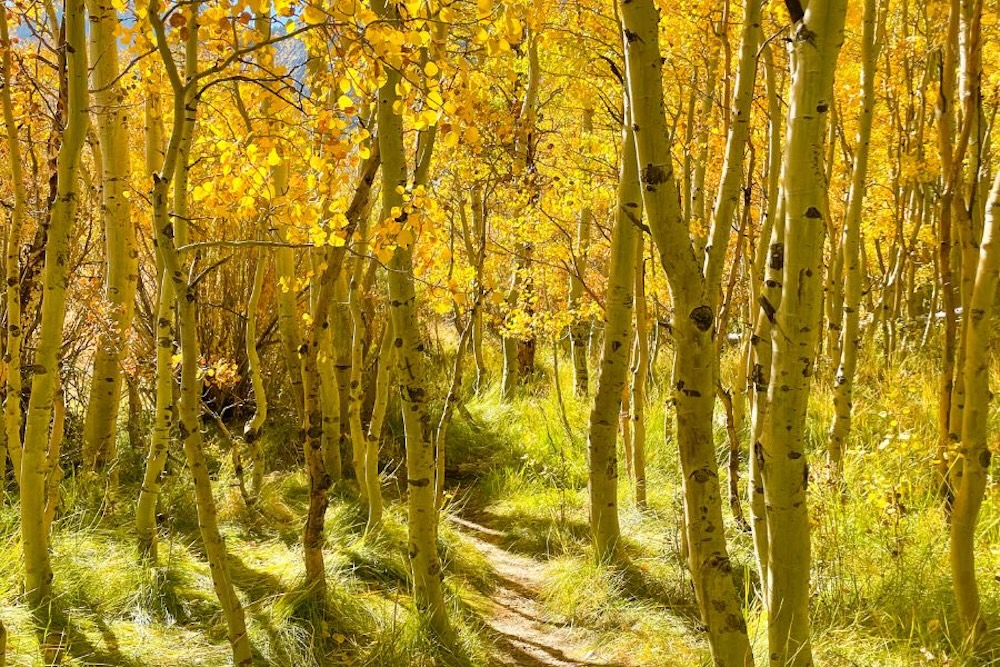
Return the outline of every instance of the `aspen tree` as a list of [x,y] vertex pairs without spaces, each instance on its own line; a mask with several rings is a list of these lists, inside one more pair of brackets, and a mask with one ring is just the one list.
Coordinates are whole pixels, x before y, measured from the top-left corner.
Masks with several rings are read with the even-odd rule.
[[959,428],[951,423],[952,397],[955,384],[957,335],[956,308],[952,266],[953,244],[953,202],[965,149],[962,141],[956,148],[954,133],[954,103],[955,73],[958,67],[958,45],[960,0],[949,0],[949,16],[942,56],[936,111],[940,162],[944,187],[940,199],[940,218],[938,228],[938,269],[941,298],[944,314],[944,330],[942,334],[942,360],[938,398],[938,474],[946,514],[950,512],[954,491],[950,478],[950,469],[954,462],[951,448],[953,430]]
[[379,447],[384,420],[387,411],[391,361],[393,351],[391,344],[393,339],[391,322],[387,322],[378,348],[376,360],[377,365],[373,406],[366,437],[364,482],[367,487],[368,513],[366,531],[376,530],[381,522],[383,511],[383,503],[381,491],[379,471]]
[[[501,340],[502,356],[502,372],[501,395],[506,400],[512,399],[519,380],[518,349],[518,341],[516,337],[511,335],[504,335]],[[504,299],[510,313],[516,308],[521,292],[521,286],[524,280],[524,276],[528,269],[525,256],[522,252],[517,258],[514,266],[510,284]]]
[[[570,327],[571,352],[573,361],[575,391],[578,396],[586,396],[588,392],[589,378],[588,358],[589,354],[590,324],[588,320],[580,316],[578,311],[582,300],[584,289],[583,283],[593,221],[593,214],[590,205],[586,205],[581,208],[579,217],[574,262],[575,266],[570,281],[568,308],[574,319]],[[593,108],[585,108],[583,114],[583,134],[588,138],[593,131]]]
[[89,17],[90,56],[93,66],[94,108],[103,160],[101,213],[105,239],[105,299],[113,325],[102,332],[97,343],[83,435],[85,465],[91,470],[112,465],[112,480],[117,477],[115,464],[118,414],[121,400],[122,377],[120,368],[124,342],[128,339],[132,321],[138,272],[138,255],[129,193],[131,174],[128,128],[128,107],[120,78],[117,40],[118,14],[110,0],[88,0]]
[[[991,457],[987,439],[990,393],[989,382],[991,325],[1000,271],[1000,244],[997,240],[1000,210],[1000,175],[997,175],[990,193],[982,237],[975,262],[967,249],[975,243],[974,216],[975,200],[968,209],[964,204],[954,206],[960,229],[962,283],[960,292],[963,309],[957,383],[964,385],[963,395],[952,395],[952,408],[949,420],[951,432],[958,430],[954,422],[961,418],[959,445],[952,478],[955,493],[951,519],[950,558],[956,602],[967,645],[975,649],[987,630],[982,616],[975,567],[975,532],[985,492]],[[981,56],[982,42],[981,24],[983,7],[979,0],[974,0],[961,6],[964,29],[963,70],[963,112],[959,151],[964,150],[975,127],[980,101]],[[953,166],[955,170],[962,168],[957,162]]]
[[435,500],[438,510],[444,505],[445,469],[447,434],[455,409],[460,400],[459,393],[461,389],[465,356],[468,349],[472,331],[475,313],[479,307],[479,303],[475,302],[469,320],[462,329],[452,366],[451,378],[449,382],[449,387],[434,436],[435,463],[436,467],[435,482]]
[[804,12],[793,11],[792,71],[785,151],[783,162],[784,220],[785,230],[781,304],[777,309],[772,340],[772,363],[761,458],[768,534],[768,630],[770,665],[802,667],[811,665],[809,596],[810,542],[807,503],[808,469],[805,452],[805,418],[818,345],[823,275],[821,264],[828,205],[823,156],[826,118],[831,106],[834,70],[842,42],[847,0],[811,0]]
[[57,180],[55,198],[50,207],[45,252],[41,321],[35,350],[30,398],[26,418],[20,480],[22,549],[25,568],[25,591],[31,605],[37,608],[45,606],[50,601],[52,573],[48,545],[48,536],[44,522],[45,484],[48,465],[46,454],[53,408],[59,383],[59,362],[65,318],[71,230],[76,218],[79,200],[78,181],[80,159],[87,133],[89,98],[87,79],[86,22],[84,0],[66,0],[63,14],[67,96],[64,131],[57,159]]
[[[406,454],[408,537],[408,554],[413,578],[414,596],[418,609],[429,617],[432,628],[445,637],[450,633],[442,585],[443,570],[436,546],[438,514],[435,506],[434,485],[435,466],[431,427],[423,369],[424,345],[417,321],[412,244],[396,246],[389,264],[388,285],[396,372],[402,407]],[[394,111],[401,74],[396,68],[385,65],[385,82],[379,87],[377,109],[378,141],[382,156],[382,209],[384,215],[396,216],[396,222],[403,226],[406,222],[401,213],[404,203],[403,196],[408,180],[408,168],[404,150],[402,117]],[[398,9],[382,0],[371,3],[376,13],[392,27],[400,25]]]
[[[484,291],[480,280],[483,276],[486,253],[486,241],[485,230],[478,234],[479,247],[473,248],[472,234],[465,219],[464,202],[460,202],[460,216],[462,223],[462,234],[469,260],[473,262],[476,277],[475,294],[466,325],[462,328],[453,363],[449,387],[434,436],[435,470],[435,502],[438,509],[444,505],[444,493],[447,433],[456,408],[462,409],[460,395],[463,379],[465,357],[469,349],[473,347],[473,335],[478,321],[481,327],[481,309]],[[425,185],[430,165],[430,151],[424,151],[415,174],[416,185]],[[432,128],[422,133],[421,138],[425,146],[433,139],[436,129]],[[444,39],[443,28],[439,27],[435,45],[439,51],[442,50]],[[458,303],[454,303],[456,322],[458,321]]]
[[[975,531],[986,488],[992,453],[988,444],[988,419],[991,394],[989,386],[991,324],[1000,275],[1000,175],[998,172],[990,194],[968,317],[965,341],[965,366],[963,370],[967,401],[963,414],[962,437],[959,453],[962,463],[951,519],[951,541],[950,558],[957,607],[967,643],[975,647],[987,630],[981,611],[975,564]],[[976,2],[979,8],[973,19],[978,29],[980,4]]]
[[[323,345],[329,342],[331,304],[335,293],[335,284],[342,277],[346,246],[324,248],[322,257],[325,267],[314,281],[310,312],[310,322],[300,352],[304,405],[302,427],[306,467],[309,480],[309,499],[303,538],[306,584],[310,594],[325,612],[326,578],[323,548],[325,544],[324,529],[329,490],[332,482],[331,474],[326,467],[327,453],[324,448],[332,440],[339,454],[340,413],[339,404],[335,414],[336,429],[329,440],[324,438],[332,416],[321,402],[321,371],[318,361],[330,350]],[[375,148],[362,164],[352,200],[344,214],[347,222],[343,231],[347,239],[351,237],[367,210],[371,187],[380,163],[380,152]],[[334,386],[333,394],[339,402],[339,393]]]
[[21,354],[22,340],[21,295],[21,265],[19,252],[27,205],[21,153],[11,95],[13,76],[7,9],[4,4],[0,9],[0,47],[2,51],[0,66],[3,79],[0,92],[10,170],[11,187],[13,192],[13,204],[5,240],[5,303],[6,307],[5,348],[6,379],[4,413],[4,437],[0,452],[0,479],[5,475],[8,453],[12,464],[15,478],[19,483],[21,471],[21,397],[22,387]]
[[[168,449],[174,425],[174,391],[173,358],[175,336],[174,323],[176,318],[173,279],[165,273],[165,264],[161,251],[157,248],[157,305],[155,329],[155,347],[156,353],[154,422],[136,512],[136,531],[141,555],[155,563],[157,555],[156,506],[160,487],[160,477],[166,464]],[[164,133],[159,94],[149,89],[145,102],[145,117],[146,177],[150,179],[162,169]]]
[[645,283],[644,238],[641,231],[637,239],[636,261],[634,273],[635,347],[633,354],[634,363],[632,371],[631,394],[631,423],[633,450],[634,450],[633,467],[636,505],[644,510],[647,505],[646,482],[646,455],[645,451],[646,435],[645,408],[647,383],[650,367],[650,350],[649,317],[645,291],[646,287]]
[[[302,434],[306,468],[309,482],[308,508],[303,535],[303,545],[305,569],[305,584],[310,596],[324,612],[327,590],[325,564],[323,551],[325,514],[328,506],[328,492],[332,481],[326,467],[325,437],[328,425],[326,412],[320,398],[320,368],[317,358],[326,353],[321,343],[328,341],[329,313],[332,288],[331,283],[338,279],[334,269],[328,265],[327,269],[318,274],[314,280],[312,288],[315,293],[310,309],[311,323],[305,334],[300,351],[302,387],[303,391]],[[339,436],[339,407],[338,403],[337,420]]]
[[[259,247],[255,252],[254,271],[248,300],[245,324],[244,343],[254,400],[254,411],[250,419],[244,425],[244,439],[251,453],[253,469],[251,480],[251,497],[256,499],[262,486],[265,466],[259,437],[267,418],[269,403],[264,384],[260,358],[257,348],[257,320],[266,267],[265,254]],[[270,200],[275,201],[284,194],[284,184],[274,175],[281,172],[284,164],[271,167],[269,173]],[[264,40],[271,39],[271,17],[267,11],[257,11],[253,24]],[[268,67],[273,63],[273,48],[261,48],[257,53],[258,64]],[[268,125],[273,124],[270,95],[266,95],[261,102],[261,114]],[[253,129],[247,116],[248,129]],[[270,5],[265,3],[264,8],[269,9]],[[239,101],[238,87],[236,93]]]
[[[292,403],[300,420],[303,416],[304,390],[302,386],[301,365],[298,352],[302,342],[297,309],[297,284],[294,247],[282,246],[275,250],[275,275],[278,282],[276,296],[279,335],[281,343],[282,356],[289,376]],[[269,176],[272,188],[280,196],[284,196],[288,189],[288,164],[283,161],[272,168]],[[288,242],[288,223],[279,223],[274,233],[276,240],[282,242]]]
[[[174,118],[160,172],[153,175],[152,209],[157,248],[162,258],[165,278],[173,282],[177,312],[181,357],[181,383],[179,421],[179,434],[194,482],[199,525],[216,595],[222,608],[235,666],[244,667],[252,664],[252,651],[247,633],[243,607],[234,589],[227,560],[227,549],[218,525],[217,513],[204,451],[200,421],[201,381],[198,376],[199,346],[195,306],[194,287],[188,283],[178,248],[186,242],[186,184],[191,136],[196,118],[198,98],[195,89],[204,73],[198,71],[198,24],[199,2],[186,9],[185,73],[182,79],[166,39],[166,32],[158,0],[150,0],[148,14],[155,36],[156,47],[165,68],[172,92]],[[174,220],[168,212],[167,197],[172,184],[174,189]]]
[[861,48],[861,98],[848,207],[843,226],[843,237],[840,244],[841,256],[845,271],[840,333],[840,357],[834,387],[834,417],[829,436],[828,457],[836,480],[841,478],[844,452],[851,425],[853,383],[860,343],[859,328],[861,300],[861,269],[860,264],[861,220],[866,189],[869,154],[873,115],[875,70],[882,39],[882,27],[886,3],[882,1],[882,12],[878,11],[876,0],[865,0]]
[[[746,0],[744,4],[744,17],[732,115],[732,121],[727,138],[722,173],[715,201],[705,259],[705,273],[708,284],[712,286],[720,284],[726,253],[724,248],[713,249],[720,241],[729,239],[729,232],[723,232],[722,227],[729,229],[740,199],[744,156],[750,132],[750,114],[756,76],[757,50],[761,33],[761,0]],[[717,291],[713,307],[718,310],[719,297]],[[725,336],[726,332],[722,330],[719,335]]]
[[[980,25],[982,6],[980,0],[961,0],[958,10],[959,20],[959,91],[961,128],[959,140],[964,148],[959,159],[967,159],[969,164],[967,168],[960,162],[955,163],[955,182],[952,213],[958,236],[957,254],[959,273],[959,304],[965,313],[970,306],[979,258],[978,236],[982,227],[982,198],[978,196],[979,168],[983,161],[980,149],[982,144],[981,97],[982,62]],[[966,402],[965,383],[961,378],[965,364],[965,344],[969,319],[964,316],[958,324],[955,372],[949,419],[951,440],[959,443],[963,429],[963,413]]]
[[[752,389],[751,420],[751,439],[752,447],[749,458],[748,489],[751,531],[754,543],[754,551],[765,604],[767,600],[768,529],[762,475],[764,460],[763,443],[765,420],[768,408],[767,399],[771,376],[773,321],[776,310],[780,305],[782,292],[782,274],[784,258],[784,241],[783,206],[777,206],[773,211],[778,215],[766,217],[761,233],[758,254],[762,261],[755,271],[755,276],[762,275],[765,288],[758,297],[759,306],[751,335],[748,376]],[[778,221],[778,224],[768,223],[767,220]],[[763,266],[766,256],[766,274]]]
[[[708,286],[682,211],[666,124],[658,27],[658,11],[651,0],[631,0],[620,2],[628,87],[644,205],[652,234],[671,289],[675,308],[674,337],[676,349],[673,371],[673,400],[676,407],[676,428],[683,478],[687,556],[703,621],[707,627],[714,660],[719,665],[742,667],[754,663],[742,611],[743,604],[734,582],[723,529],[721,498],[712,424],[717,370],[714,337],[715,312],[712,305],[718,285]],[[729,225],[721,225],[712,252],[726,252]]]
[[259,438],[261,430],[267,419],[268,403],[257,345],[257,319],[266,266],[264,254],[259,248],[256,253],[251,291],[247,303],[245,334],[245,349],[247,356],[248,371],[250,375],[255,407],[251,417],[244,426],[244,439],[250,449],[253,461],[253,470],[251,480],[251,497],[255,498],[259,495],[263,482],[265,464]]
[[46,494],[43,517],[43,529],[46,534],[51,534],[51,529],[60,501],[60,485],[63,478],[63,473],[60,463],[60,453],[65,430],[66,412],[65,396],[63,386],[60,379],[56,392],[54,401],[52,422],[48,446],[46,453],[46,463],[47,467],[45,484],[46,488]]
[[[343,477],[343,464],[340,444],[341,422],[341,397],[335,360],[336,349],[332,327],[328,325],[316,328],[317,344],[316,372],[319,392],[318,397],[323,430],[322,439],[322,452],[326,471],[334,481]],[[322,276],[322,271],[318,270],[323,261],[318,254],[313,254],[313,269],[316,274],[312,295],[315,303],[321,288],[318,282]],[[330,288],[332,292],[330,302],[342,295],[340,275],[331,278],[335,284]],[[331,316],[332,303],[326,303],[323,307],[321,315],[329,322],[336,322]],[[313,310],[318,312],[319,308],[314,302]]]
[[355,472],[362,498],[368,502],[368,495],[371,489],[367,477],[367,448],[366,433],[363,428],[361,415],[364,392],[362,384],[362,374],[364,362],[364,343],[367,331],[361,308],[361,284],[366,264],[367,247],[367,220],[363,217],[358,229],[358,239],[355,250],[356,254],[349,284],[349,307],[352,327],[350,382],[348,414],[349,429],[352,446],[355,456]]
[[[538,34],[530,28],[526,30],[525,48],[527,61],[527,73],[523,100],[518,114],[514,149],[513,172],[524,188],[535,190],[532,178],[534,156],[532,144],[534,136],[538,110],[541,72],[538,53]],[[531,371],[534,365],[534,341],[528,333],[529,338],[506,335],[502,337],[503,366],[501,394],[506,401],[512,398],[516,386],[525,379],[525,375]],[[516,252],[516,260],[510,286],[505,297],[508,309],[512,312],[523,298],[530,297],[531,271],[533,248],[530,243],[519,243]],[[531,203],[537,201],[537,192],[532,192]]]
[[[484,293],[484,278],[481,268],[485,262],[486,240],[486,203],[482,188],[474,187],[472,193],[472,218],[474,233],[479,242],[479,255],[474,261],[479,268],[476,278],[476,297],[481,300]],[[482,308],[475,312],[473,319],[472,345],[476,367],[476,375],[475,386],[477,393],[485,386],[486,366],[485,357],[483,349],[483,334],[484,326]],[[470,253],[470,261],[473,259]]]
[[[607,562],[615,559],[620,538],[618,506],[618,470],[617,449],[618,417],[628,372],[633,309],[636,244],[642,217],[642,204],[635,150],[635,143],[630,125],[627,121],[623,126],[618,197],[612,240],[605,318],[605,330],[600,374],[590,418],[588,442],[590,495],[590,521],[595,553],[598,562]],[[624,117],[629,118],[628,105],[626,101]]]
[[[458,207],[463,243],[469,263],[475,267],[475,302],[482,302],[485,293],[483,269],[486,257],[485,201],[481,187],[477,186],[472,189],[471,205],[472,213],[472,224],[471,227],[466,212],[466,203],[463,197]],[[469,344],[472,350],[476,366],[475,390],[478,394],[484,384],[487,370],[483,350],[483,317],[481,308],[475,308],[472,314],[472,329]]]

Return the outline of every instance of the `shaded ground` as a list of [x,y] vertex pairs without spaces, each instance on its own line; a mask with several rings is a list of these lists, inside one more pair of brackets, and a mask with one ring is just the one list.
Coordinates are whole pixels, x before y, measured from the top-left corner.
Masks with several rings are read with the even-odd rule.
[[465,519],[451,517],[450,519],[487,559],[497,575],[498,585],[491,597],[486,622],[496,635],[498,665],[525,667],[627,667],[621,664],[605,662],[600,659],[600,640],[597,634],[582,627],[574,627],[553,621],[547,617],[538,598],[543,579],[543,564],[533,558],[513,553],[499,546],[504,540],[504,533]]

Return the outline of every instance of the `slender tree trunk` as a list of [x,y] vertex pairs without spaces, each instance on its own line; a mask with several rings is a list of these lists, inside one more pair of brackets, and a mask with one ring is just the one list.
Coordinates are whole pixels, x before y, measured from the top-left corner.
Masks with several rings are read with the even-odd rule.
[[[840,356],[834,389],[834,418],[829,437],[828,456],[834,478],[838,481],[842,478],[843,457],[851,426],[853,382],[861,340],[859,332],[862,282],[860,259],[861,221],[867,182],[867,172],[873,115],[875,67],[881,40],[881,28],[876,25],[880,19],[876,0],[865,0],[862,43],[861,99],[848,210],[843,227],[843,236],[840,247],[846,273],[843,294],[843,309],[840,327],[841,337],[838,347]],[[839,275],[835,282],[840,283]]]
[[990,194],[984,231],[973,290],[969,305],[965,341],[965,366],[963,370],[967,401],[963,415],[962,438],[959,454],[963,463],[951,519],[951,545],[950,556],[957,608],[968,645],[975,646],[986,632],[986,625],[982,617],[975,567],[975,532],[985,492],[992,455],[988,443],[988,421],[990,397],[989,379],[992,312],[995,308],[997,287],[1000,282],[1000,198],[1000,174],[997,174]]
[[63,473],[60,463],[60,456],[65,427],[66,413],[65,396],[61,380],[56,392],[54,404],[52,424],[47,452],[46,499],[43,518],[43,525],[45,533],[51,535],[51,528],[58,510],[60,499],[60,487],[63,477]]
[[[217,513],[205,454],[200,419],[202,381],[198,376],[199,348],[194,287],[189,284],[176,247],[186,242],[188,154],[198,103],[193,84],[183,82],[166,39],[166,34],[158,0],[150,0],[149,18],[155,33],[156,45],[167,72],[173,93],[174,113],[172,130],[160,173],[153,175],[152,209],[157,248],[163,260],[165,279],[173,280],[181,351],[181,381],[179,434],[193,478],[199,525],[216,595],[219,600],[225,621],[236,667],[249,667],[252,663],[252,652],[247,632],[243,608],[233,586],[228,565],[226,546],[218,525]],[[186,9],[188,34],[185,46],[185,72],[188,82],[193,81],[198,67],[198,25],[199,3]],[[172,183],[174,188],[174,221],[169,218],[167,197]]]
[[770,664],[783,667],[806,667],[811,665],[809,603],[810,540],[806,490],[809,478],[805,450],[805,418],[819,340],[822,282],[822,254],[828,204],[823,161],[815,157],[823,154],[826,118],[832,103],[834,69],[843,37],[847,0],[811,0],[802,18],[795,23],[792,51],[793,68],[783,169],[785,242],[782,298],[774,325],[779,334],[772,337],[773,357],[763,442],[762,468],[769,540],[768,571],[768,628]]
[[[4,413],[4,436],[0,451],[0,480],[5,479],[6,461],[9,452],[16,482],[20,483],[22,442],[21,437],[21,395],[22,391],[21,350],[22,345],[20,244],[25,219],[27,203],[24,181],[21,153],[11,95],[13,80],[10,48],[3,48],[1,62],[3,82],[0,90],[10,170],[11,187],[14,197],[9,226],[5,238],[5,301],[6,305],[5,348],[6,379]],[[0,42],[9,46],[10,41],[6,6],[0,6]]]
[[[176,318],[173,280],[164,273],[162,253],[157,250],[157,311],[154,338],[156,354],[154,422],[136,512],[136,532],[141,556],[155,564],[157,555],[156,509],[160,486],[160,477],[163,473],[175,418],[173,393],[174,387],[173,357],[175,336],[174,323]],[[148,91],[145,104],[146,148],[146,175],[149,179],[162,168],[163,124],[158,93]]]
[[361,307],[361,289],[367,253],[367,230],[366,219],[362,218],[358,233],[357,251],[349,286],[349,297],[348,302],[352,328],[350,381],[349,386],[348,424],[355,460],[355,475],[359,485],[361,497],[369,503],[368,495],[371,489],[367,475],[367,450],[366,433],[363,428],[361,415],[364,390],[362,383],[364,360],[364,343],[367,333]]
[[454,410],[461,400],[459,394],[461,390],[465,356],[471,336],[475,313],[479,306],[478,301],[473,307],[468,323],[462,330],[453,362],[448,391],[435,434],[434,443],[436,467],[435,482],[435,502],[438,509],[443,506],[444,498],[445,468],[447,432],[454,414]]
[[376,361],[378,365],[376,373],[375,390],[375,398],[366,436],[365,471],[365,483],[368,488],[368,514],[366,531],[376,530],[381,523],[383,508],[379,470],[379,447],[384,420],[387,410],[391,358],[394,354],[390,343],[394,340],[391,323],[387,321],[378,350]]
[[[304,391],[302,386],[301,363],[299,356],[299,349],[302,343],[297,306],[297,280],[295,262],[295,249],[290,247],[278,247],[275,252],[275,262],[277,283],[276,299],[278,322],[278,328],[282,354],[290,382],[291,402],[300,420],[303,416]],[[283,162],[274,167],[270,174],[270,181],[275,192],[281,197],[288,189],[288,165]],[[275,236],[278,241],[287,241],[287,225],[279,225]]]
[[[617,447],[618,419],[628,374],[634,300],[636,243],[642,219],[642,201],[632,128],[626,121],[622,131],[621,164],[619,174],[618,197],[612,241],[605,315],[605,327],[601,369],[590,419],[588,440],[590,496],[590,524],[597,562],[613,561],[617,554],[620,531],[618,508],[618,470]],[[626,100],[625,118],[630,117]]]
[[50,208],[46,240],[40,329],[35,349],[30,399],[26,419],[20,481],[21,499],[20,505],[22,546],[25,569],[25,591],[31,605],[37,608],[45,606],[50,601],[52,573],[48,545],[48,535],[43,521],[50,422],[59,381],[60,352],[65,318],[71,231],[76,218],[79,198],[78,179],[80,160],[89,121],[88,115],[89,99],[87,79],[86,20],[83,0],[67,0],[64,8],[67,96],[66,121],[57,161],[56,197]]
[[[405,435],[408,525],[408,555],[412,571],[415,601],[418,609],[429,617],[432,626],[439,635],[448,636],[450,632],[442,585],[443,572],[436,546],[438,514],[435,504],[434,485],[435,466],[432,433],[423,368],[424,345],[418,324],[413,268],[413,249],[411,245],[397,247],[390,261],[388,282],[394,353],[396,361]],[[403,143],[403,119],[393,111],[401,76],[398,70],[386,66],[386,81],[379,89],[377,111],[378,138],[382,157],[382,211],[402,210],[404,204],[402,190],[407,184],[407,166]],[[375,0],[373,7],[378,15],[392,25],[399,23],[399,10],[386,4],[385,0]],[[396,220],[402,227],[407,220]]]
[[246,322],[244,341],[255,406],[253,414],[244,426],[244,440],[251,454],[252,462],[252,471],[250,497],[256,499],[261,491],[265,469],[265,463],[260,441],[261,430],[267,419],[268,403],[257,345],[257,319],[266,265],[264,253],[258,249],[254,266],[253,281],[247,305]]
[[101,214],[104,228],[106,256],[105,296],[109,317],[109,325],[98,338],[83,434],[83,447],[86,466],[91,470],[111,466],[111,482],[116,481],[117,421],[121,399],[121,359],[131,330],[138,273],[138,255],[129,195],[131,172],[128,139],[128,107],[124,102],[125,92],[119,80],[117,37],[118,15],[110,0],[88,0],[90,16],[90,56],[92,60],[95,112],[102,155],[102,189]]
[[959,28],[960,0],[949,0],[949,18],[944,47],[936,112],[938,124],[939,152],[944,186],[940,201],[938,268],[941,298],[945,317],[945,326],[942,335],[942,359],[938,401],[938,446],[937,467],[946,516],[950,513],[955,491],[950,478],[951,467],[955,462],[951,447],[953,426],[950,422],[953,390],[955,381],[955,361],[957,341],[956,307],[952,265],[953,205],[960,166],[965,149],[954,150],[954,111],[953,107]]
[[[713,413],[717,366],[712,293],[720,286],[707,284],[682,212],[667,133],[662,80],[662,59],[659,49],[658,12],[652,0],[631,0],[620,2],[626,59],[627,77],[643,197],[649,225],[671,288],[676,314],[674,325],[675,348],[673,401],[676,407],[676,430],[683,476],[688,560],[703,621],[707,627],[714,660],[719,665],[741,667],[754,664],[742,611],[743,601],[736,588],[724,535],[720,489],[713,433]],[[728,244],[728,226],[722,224],[712,252],[724,252]]]
[[632,435],[634,454],[634,470],[635,500],[638,507],[643,510],[647,507],[646,478],[646,433],[645,410],[647,380],[649,375],[650,357],[649,318],[646,305],[645,284],[644,239],[641,232],[638,234],[634,277],[635,311],[636,329],[633,374],[631,387]]
[[[568,308],[574,319],[570,327],[571,352],[573,361],[575,391],[578,396],[586,396],[589,388],[589,349],[591,326],[589,319],[581,316],[579,312],[583,298],[584,284],[593,218],[591,207],[587,205],[580,210],[577,234],[576,251],[574,256],[575,270],[571,276]],[[583,111],[583,135],[588,138],[593,131],[593,109],[588,108]]]

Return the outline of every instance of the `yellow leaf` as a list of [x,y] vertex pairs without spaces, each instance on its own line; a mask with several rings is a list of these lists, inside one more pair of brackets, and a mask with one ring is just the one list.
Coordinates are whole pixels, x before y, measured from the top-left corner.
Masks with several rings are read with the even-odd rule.
[[424,72],[427,77],[433,77],[437,75],[440,71],[438,66],[432,61],[428,61],[424,67]]
[[311,25],[315,25],[323,23],[327,16],[319,9],[311,4],[308,4],[305,8],[302,15],[306,23]]
[[267,165],[273,167],[277,166],[282,162],[281,158],[276,151],[276,149],[272,148],[267,157]]
[[459,135],[457,131],[453,131],[448,133],[444,136],[443,142],[445,146],[450,147],[454,147],[458,145],[459,141]]
[[338,99],[337,103],[340,109],[345,110],[352,109],[354,106],[354,102],[351,98],[346,95],[341,95]]

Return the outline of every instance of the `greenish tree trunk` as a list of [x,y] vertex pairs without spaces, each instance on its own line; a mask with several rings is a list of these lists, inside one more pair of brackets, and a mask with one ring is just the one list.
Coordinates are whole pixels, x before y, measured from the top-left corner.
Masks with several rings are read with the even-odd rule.
[[[627,122],[623,127],[617,206],[612,241],[605,314],[605,330],[600,375],[590,419],[588,440],[590,496],[590,525],[597,562],[607,562],[615,559],[620,535],[618,504],[618,473],[617,440],[619,413],[628,375],[634,298],[636,245],[642,219],[642,200],[635,151],[635,143],[630,126]],[[627,104],[625,117],[629,118]]]

